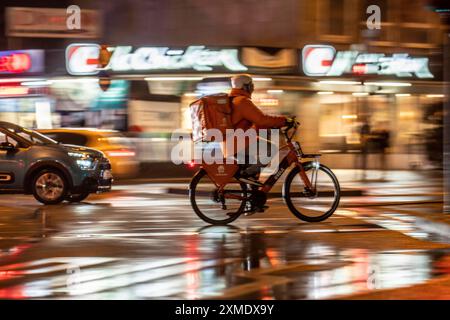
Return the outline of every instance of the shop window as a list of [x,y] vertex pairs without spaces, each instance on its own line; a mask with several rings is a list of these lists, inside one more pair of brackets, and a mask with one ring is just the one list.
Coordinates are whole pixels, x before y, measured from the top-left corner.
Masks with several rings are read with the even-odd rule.
[[395,9],[392,4],[393,3],[389,4],[388,0],[362,0],[361,17],[361,26],[362,30],[367,30],[367,19],[369,18],[369,14],[367,12],[367,8],[372,5],[377,5],[380,9],[381,29],[370,30],[373,32],[368,33],[370,40],[375,41],[382,41],[384,42],[395,41],[396,36],[395,21],[396,20],[395,13]]
[[[411,43],[420,45],[421,44],[425,44],[433,42],[435,38],[436,32],[439,32],[439,26],[440,22],[435,14],[433,14],[430,10],[426,8],[427,3],[423,0],[413,1],[408,1],[402,0],[402,5],[408,7],[408,10],[399,10],[399,14],[401,30],[400,39],[401,42]],[[436,37],[440,40],[440,36]],[[436,20],[433,19],[434,16]]]
[[362,3],[363,7],[361,11],[362,15],[361,20],[362,21],[366,22],[369,15],[366,12],[368,7],[372,5],[376,5],[380,8],[381,14],[381,22],[389,22],[392,20],[392,16],[390,11],[389,10],[388,0],[364,0],[366,1],[362,1]]
[[325,41],[342,42],[352,42],[352,37],[355,33],[355,29],[353,26],[357,21],[357,16],[351,8],[354,6],[354,1],[348,0],[321,0],[317,2],[317,19],[316,17],[317,28],[320,38]]
[[401,37],[402,35],[402,41],[410,43],[427,43],[428,39],[429,31],[424,29],[411,29],[407,28],[409,29],[403,29],[402,32]]
[[344,34],[344,9],[345,1],[343,0],[334,0],[332,1],[328,1],[329,22],[328,29],[328,34],[335,34],[340,35]]
[[367,20],[366,8],[371,5],[376,5],[380,7],[381,13],[381,30],[371,33],[373,45],[401,46],[406,45],[410,47],[434,47],[433,41],[440,38],[436,33],[439,29],[439,18],[430,11],[427,7],[427,2],[424,0],[413,1],[407,0],[392,1],[384,0],[364,0],[361,2],[363,7],[361,11],[361,27],[364,28]]
[[349,96],[341,95],[337,95],[326,100],[328,101],[321,101],[320,108],[319,135],[321,152],[328,153],[336,153],[349,152],[353,149],[354,139],[354,133],[355,121],[357,121],[355,111],[355,105]]
[[[426,1],[420,0],[411,1],[409,0],[402,0],[401,6],[399,11],[400,17],[401,22],[408,23],[429,23],[431,11],[427,11],[426,7],[427,5]],[[407,8],[407,10],[401,10],[401,8]]]

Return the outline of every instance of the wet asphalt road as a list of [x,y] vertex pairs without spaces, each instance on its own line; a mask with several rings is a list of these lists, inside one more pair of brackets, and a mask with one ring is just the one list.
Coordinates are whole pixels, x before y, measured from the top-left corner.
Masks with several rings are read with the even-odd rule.
[[[271,200],[268,212],[240,218],[230,227],[210,227],[194,215],[186,196],[161,193],[162,185],[146,185],[123,186],[108,194],[91,196],[84,203],[41,206],[31,196],[13,195],[0,195],[0,298],[115,299],[322,299],[345,297],[381,289],[404,287],[425,282],[449,273],[450,242],[418,229],[410,217],[399,213],[398,206],[370,207],[343,207],[325,222],[312,224],[299,221],[289,212],[281,200]],[[436,204],[424,204],[417,206],[422,210],[439,210]]]

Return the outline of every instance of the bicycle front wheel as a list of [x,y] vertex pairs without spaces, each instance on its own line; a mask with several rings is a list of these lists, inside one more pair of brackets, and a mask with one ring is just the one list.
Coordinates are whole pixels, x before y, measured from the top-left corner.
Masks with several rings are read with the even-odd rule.
[[246,201],[238,198],[246,197],[246,192],[247,188],[245,184],[235,180],[226,185],[224,194],[236,198],[227,198],[221,199],[221,197],[218,193],[218,189],[206,172],[202,169],[194,176],[191,182],[189,192],[190,201],[195,213],[204,221],[213,225],[226,225],[236,220],[245,209]]
[[316,192],[313,193],[306,190],[305,185],[299,174],[300,170],[297,166],[290,172],[285,181],[283,188],[283,197],[290,211],[298,218],[304,221],[311,222],[319,222],[325,220],[333,214],[339,205],[340,197],[340,188],[338,180],[332,171],[327,167],[321,164],[316,168],[313,162],[307,162],[303,164],[305,172],[311,182],[315,184]]

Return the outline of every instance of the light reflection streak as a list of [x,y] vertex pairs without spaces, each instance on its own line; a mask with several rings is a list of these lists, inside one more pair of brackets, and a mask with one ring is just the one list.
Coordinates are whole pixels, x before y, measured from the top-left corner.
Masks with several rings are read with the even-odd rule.
[[385,289],[402,287],[424,282],[431,277],[430,261],[430,257],[426,254],[380,253],[371,253],[363,249],[351,249],[343,253],[354,264],[336,269],[316,272],[311,275],[308,282],[308,298],[313,299],[325,299],[332,296],[343,295],[348,295],[357,292],[363,292],[376,289]]

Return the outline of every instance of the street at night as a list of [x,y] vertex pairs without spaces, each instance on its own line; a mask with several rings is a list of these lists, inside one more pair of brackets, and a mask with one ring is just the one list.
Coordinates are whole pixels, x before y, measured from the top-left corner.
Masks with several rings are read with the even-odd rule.
[[136,184],[118,184],[111,193],[90,197],[81,203],[50,206],[38,205],[31,196],[0,196],[0,243],[1,247],[0,298],[103,299],[327,299],[351,298],[447,299],[450,286],[450,238],[446,237],[445,220],[427,223],[423,216],[441,216],[442,204],[438,188],[431,187],[440,181],[429,177],[429,184],[418,187],[407,180],[420,178],[420,173],[390,172],[390,180],[380,180],[376,171],[372,172],[363,190],[358,183],[347,181],[354,173],[343,170],[337,172],[349,197],[343,197],[341,206],[331,218],[321,223],[301,223],[287,209],[281,199],[272,199],[268,212],[242,216],[230,226],[209,226],[194,215],[186,195],[176,194],[175,190],[187,190],[187,183],[179,179]]

